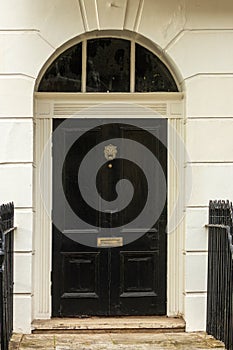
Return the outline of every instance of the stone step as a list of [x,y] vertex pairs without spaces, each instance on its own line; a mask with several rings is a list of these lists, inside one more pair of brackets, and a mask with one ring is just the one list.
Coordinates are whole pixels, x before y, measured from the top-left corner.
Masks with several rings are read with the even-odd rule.
[[79,318],[54,318],[47,320],[34,320],[32,324],[32,332],[37,334],[42,333],[55,333],[53,334],[62,333],[101,333],[110,332],[108,333],[125,332],[135,333],[142,332],[164,333],[173,332],[185,332],[185,321],[181,318],[177,318],[162,316],[135,317],[131,316],[132,317],[101,317]]
[[91,334],[29,334],[31,335],[14,334],[12,338],[9,350],[214,350],[225,350],[224,344],[205,333],[196,332],[194,333],[143,333],[139,332],[135,333],[110,333],[106,331],[106,333],[98,334],[93,333]]

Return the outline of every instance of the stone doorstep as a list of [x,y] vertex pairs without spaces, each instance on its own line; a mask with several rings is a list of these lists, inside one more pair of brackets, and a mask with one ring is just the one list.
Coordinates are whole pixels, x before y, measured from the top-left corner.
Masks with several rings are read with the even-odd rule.
[[122,332],[129,332],[133,333],[138,332],[154,332],[158,333],[167,332],[165,333],[174,332],[185,332],[185,323],[183,319],[163,316],[145,316],[137,317],[131,316],[129,317],[101,317],[79,318],[54,318],[47,320],[34,320],[32,323],[32,333],[81,333],[103,333],[107,331],[111,333]]
[[152,333],[132,333],[124,334],[120,333],[112,334],[107,332],[104,334],[92,334],[92,337],[88,334],[53,334],[34,334],[26,335],[14,334],[10,344],[9,350],[208,350],[210,349],[225,350],[224,344],[203,332],[189,333]]

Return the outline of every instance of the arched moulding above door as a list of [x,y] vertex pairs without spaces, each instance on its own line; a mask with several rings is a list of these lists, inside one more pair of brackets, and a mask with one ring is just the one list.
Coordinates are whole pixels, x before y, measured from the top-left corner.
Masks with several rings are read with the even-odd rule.
[[134,40],[130,40],[116,37],[99,37],[82,40],[70,47],[66,48],[52,59],[39,77],[36,89],[39,92],[60,92],[74,93],[89,92],[102,93],[121,92],[125,93],[172,92],[178,92],[179,88],[177,80],[164,61],[148,48],[141,45]]
[[[50,272],[51,268],[51,222],[50,218],[51,208],[46,213],[40,198],[39,176],[41,157],[47,144],[49,150],[46,176],[48,180],[44,185],[43,191],[48,194],[50,206],[52,202],[52,145],[51,140],[53,119],[66,119],[70,117],[99,118],[119,117],[130,118],[161,118],[168,119],[168,144],[174,151],[174,158],[179,166],[178,170],[172,156],[168,153],[168,216],[171,212],[178,192],[176,187],[178,172],[183,174],[184,164],[183,153],[178,140],[178,134],[183,140],[184,120],[183,95],[179,82],[183,80],[176,71],[175,67],[163,51],[150,41],[135,33],[115,31],[100,31],[86,34],[67,43],[59,49],[55,53],[42,68],[35,87],[35,177],[36,181],[35,198],[35,244],[36,250],[35,265],[38,272],[35,284],[34,308],[35,318],[51,318]],[[168,257],[167,261],[168,271],[167,285],[168,315],[176,315],[182,311],[182,300],[183,287],[180,281],[183,262],[182,258],[183,227],[178,227],[174,234],[168,236]]]

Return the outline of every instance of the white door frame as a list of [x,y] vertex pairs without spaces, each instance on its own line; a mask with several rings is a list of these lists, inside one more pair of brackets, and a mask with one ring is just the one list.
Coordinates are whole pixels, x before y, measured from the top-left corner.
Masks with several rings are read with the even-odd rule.
[[[104,114],[105,104],[114,104],[115,108],[119,104],[131,104],[143,107],[147,110],[144,117],[163,118],[168,118],[168,220],[173,215],[180,219],[184,213],[184,172],[185,160],[183,139],[184,141],[184,134],[183,93],[175,93],[113,93],[109,94],[101,93],[35,93],[35,109],[34,128],[35,132],[34,143],[34,208],[35,208],[33,241],[34,245],[33,268],[33,319],[49,319],[51,315],[51,284],[52,236],[51,213],[52,183],[52,161],[51,152],[52,118],[67,118],[73,114],[82,111],[91,111],[90,107],[101,105]],[[173,231],[168,234],[167,259],[167,316],[173,316],[183,314],[184,270],[184,219],[178,226],[169,228]],[[41,159],[46,146],[47,148],[45,160],[46,165],[44,174],[48,181],[40,183],[40,170]],[[47,209],[45,210],[41,192],[46,195]],[[108,117],[116,117],[115,109],[112,109],[112,115],[108,108]],[[94,114],[88,112],[88,117],[95,118]],[[123,114],[127,118],[133,118],[136,116]],[[176,201],[179,195],[180,200]]]

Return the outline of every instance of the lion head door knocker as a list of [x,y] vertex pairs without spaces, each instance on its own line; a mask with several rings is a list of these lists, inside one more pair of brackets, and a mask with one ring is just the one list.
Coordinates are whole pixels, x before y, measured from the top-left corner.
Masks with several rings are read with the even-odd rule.
[[[115,146],[111,144],[110,144],[106,146],[105,145],[104,152],[105,158],[109,161],[110,161],[116,158],[117,150],[117,146]],[[112,164],[110,162],[108,165],[109,168],[112,168]]]

